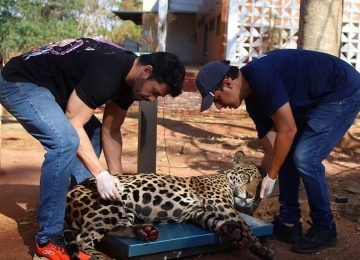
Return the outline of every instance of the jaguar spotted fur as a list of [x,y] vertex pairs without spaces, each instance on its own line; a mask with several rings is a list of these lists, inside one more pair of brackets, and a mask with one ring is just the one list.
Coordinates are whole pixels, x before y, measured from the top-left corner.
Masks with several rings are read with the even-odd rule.
[[67,246],[67,251],[72,260],[78,259],[77,254],[79,249],[90,255],[92,260],[101,260],[105,258],[93,247],[106,235],[121,237],[130,237],[148,241],[156,240],[160,234],[154,225],[161,223],[172,223],[191,222],[219,235],[225,235],[232,246],[242,249],[248,249],[261,259],[270,260],[274,259],[274,252],[262,245],[235,208],[240,207],[254,208],[258,206],[261,181],[265,174],[258,166],[248,161],[243,152],[239,151],[234,155],[234,164],[232,168],[221,173],[201,176],[181,177],[151,173],[127,175],[119,175],[118,177],[123,187],[121,194],[121,201],[115,201],[103,200],[98,194],[94,178],[85,181],[68,192],[64,231],[64,235]]

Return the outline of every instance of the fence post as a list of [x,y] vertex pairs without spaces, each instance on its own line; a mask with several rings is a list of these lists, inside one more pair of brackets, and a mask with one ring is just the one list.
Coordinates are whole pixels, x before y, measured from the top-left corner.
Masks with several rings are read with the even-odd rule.
[[148,173],[152,172],[156,172],[156,149],[157,145],[156,141],[157,137],[157,106],[158,102],[151,103],[146,101],[139,101],[139,111],[138,134],[138,141],[137,172],[139,173],[146,172]]

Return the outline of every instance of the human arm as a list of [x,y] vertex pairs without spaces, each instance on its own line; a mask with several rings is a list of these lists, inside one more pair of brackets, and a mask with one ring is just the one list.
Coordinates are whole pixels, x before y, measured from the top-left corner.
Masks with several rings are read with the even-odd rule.
[[121,126],[125,119],[127,111],[122,109],[114,103],[108,103],[105,107],[103,118],[102,129],[102,139],[103,149],[106,161],[109,169],[112,174],[122,174],[122,163],[121,159],[122,153],[122,145]]
[[295,122],[293,117],[291,108],[288,102],[281,107],[276,111],[275,111],[271,117],[275,125],[275,127],[270,130],[260,141],[260,143],[264,150],[264,156],[261,165],[269,174],[264,178],[260,195],[262,198],[271,193],[276,180],[280,169],[289,151],[291,146],[297,130]]
[[118,191],[120,187],[119,181],[108,173],[100,162],[93,148],[89,138],[84,129],[84,126],[88,121],[93,114],[94,110],[87,106],[78,96],[75,89],[70,96],[66,109],[66,115],[69,120],[74,127],[78,134],[80,142],[78,150],[77,155],[80,160],[96,179],[97,183],[98,190],[100,194],[103,199],[121,199]]
[[285,160],[286,156],[287,156],[293,142],[297,129],[295,122],[289,102],[287,102],[276,111],[272,115],[271,117],[275,125],[277,132],[274,142],[273,152],[273,156],[268,173],[271,179],[276,179],[278,175],[280,168]]
[[259,142],[264,152],[264,155],[260,166],[267,172],[269,172],[273,156],[275,137],[276,139],[277,132],[275,128],[276,127],[272,127],[268,133],[261,139],[260,138]]

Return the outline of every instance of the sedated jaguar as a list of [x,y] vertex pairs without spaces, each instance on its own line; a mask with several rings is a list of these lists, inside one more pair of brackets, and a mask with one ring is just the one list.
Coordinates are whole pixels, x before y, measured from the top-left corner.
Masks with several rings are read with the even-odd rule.
[[117,237],[129,237],[149,241],[157,240],[160,231],[153,225],[163,223],[173,223],[190,222],[198,225],[205,229],[227,237],[232,246],[242,249],[248,249],[261,259],[274,259],[274,252],[262,245],[252,232],[250,228],[237,211],[236,207],[247,207],[254,208],[258,206],[261,181],[265,174],[259,167],[248,161],[242,150],[234,154],[234,164],[232,168],[221,173],[201,176],[181,177],[149,173],[117,176],[123,186],[120,201],[103,200],[98,193],[94,178],[88,179],[68,192],[64,232],[67,252],[72,260],[78,259],[78,250],[81,250],[91,256],[92,260],[101,260],[105,258],[93,247],[106,235]]

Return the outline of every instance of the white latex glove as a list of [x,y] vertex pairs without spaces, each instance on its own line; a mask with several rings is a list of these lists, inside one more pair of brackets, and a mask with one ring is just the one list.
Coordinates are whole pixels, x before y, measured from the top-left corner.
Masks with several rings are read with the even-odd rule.
[[107,171],[103,171],[98,175],[96,176],[97,188],[100,195],[102,199],[113,200],[120,200],[121,198],[120,194],[121,190],[121,185],[118,179]]
[[264,178],[262,182],[260,194],[260,198],[262,198],[266,197],[272,193],[276,179],[271,179],[268,174],[264,177]]

